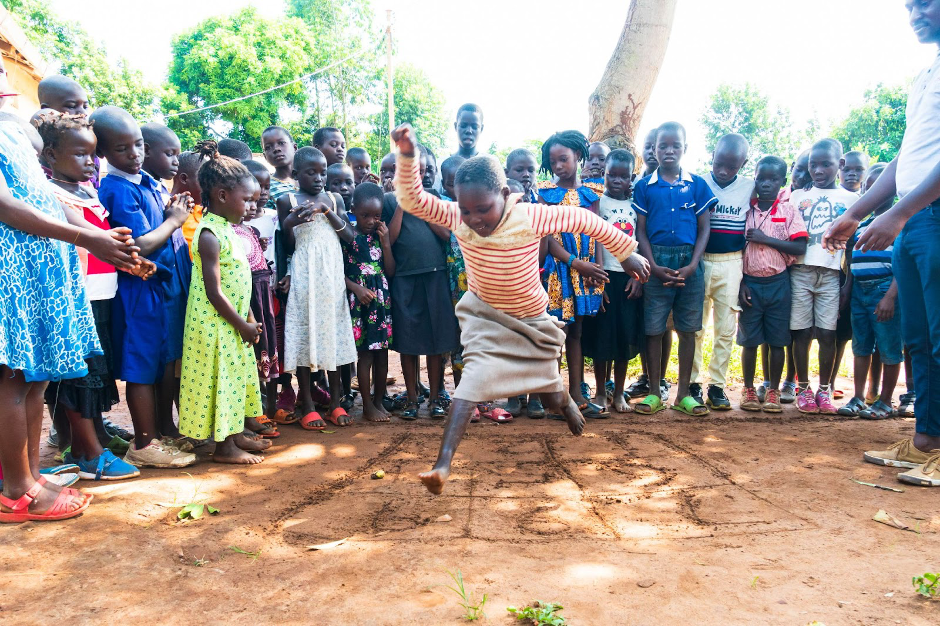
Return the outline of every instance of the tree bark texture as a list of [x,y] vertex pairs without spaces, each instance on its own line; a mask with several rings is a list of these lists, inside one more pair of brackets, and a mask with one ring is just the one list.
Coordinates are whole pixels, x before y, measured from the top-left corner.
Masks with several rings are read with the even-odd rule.
[[598,86],[589,99],[589,140],[594,141],[604,141],[613,147],[634,150],[636,134],[639,128],[644,110],[649,99],[664,59],[670,36],[677,0],[631,0],[626,20],[621,35]]

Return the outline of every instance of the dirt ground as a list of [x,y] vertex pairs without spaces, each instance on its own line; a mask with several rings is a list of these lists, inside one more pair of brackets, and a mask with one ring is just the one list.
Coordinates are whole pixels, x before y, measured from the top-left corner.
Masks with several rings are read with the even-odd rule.
[[[62,523],[7,525],[0,528],[0,624],[462,624],[462,612],[446,571],[460,570],[473,596],[488,595],[484,624],[514,624],[504,608],[540,600],[560,603],[570,624],[939,624],[939,605],[913,593],[911,576],[939,569],[939,491],[910,487],[900,494],[853,483],[852,478],[898,488],[894,470],[861,462],[861,451],[911,436],[913,422],[899,419],[880,422],[802,417],[792,407],[780,416],[732,412],[696,419],[669,411],[650,417],[631,414],[590,422],[583,438],[569,436],[563,423],[522,418],[504,426],[488,422],[472,425],[457,457],[452,479],[442,496],[429,496],[415,476],[435,459],[442,426],[424,417],[416,423],[364,424],[318,434],[287,426],[261,466],[233,467],[212,463],[203,450],[201,463],[187,470],[146,470],[137,480],[113,484],[80,483],[96,500],[85,516]],[[190,502],[206,502],[221,512],[189,524],[175,522],[179,508]],[[918,531],[903,531],[871,520],[883,508]],[[130,424],[123,403],[111,418]],[[344,542],[319,551],[308,547],[340,540]],[[380,468],[385,479],[369,479]]]

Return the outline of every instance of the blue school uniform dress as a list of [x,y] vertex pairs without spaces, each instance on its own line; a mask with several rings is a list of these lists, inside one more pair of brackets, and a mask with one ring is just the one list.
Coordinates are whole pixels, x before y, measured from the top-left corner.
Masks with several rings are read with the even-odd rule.
[[[671,183],[659,177],[659,169],[635,185],[633,192],[633,205],[638,214],[646,217],[646,234],[652,250],[653,262],[657,265],[676,270],[689,265],[698,235],[698,216],[712,208],[718,201],[703,178],[682,169],[675,183]],[[686,281],[683,288],[665,287],[652,275],[644,290],[645,328],[647,335],[658,335],[666,331],[667,320],[672,310],[675,330],[682,332],[698,332],[702,327],[702,316],[705,288],[703,264],[701,259],[696,270]]]
[[[76,249],[71,244],[26,233],[0,222],[0,364],[23,372],[26,381],[55,381],[87,375],[86,357],[102,353],[85,288],[83,275]],[[66,222],[65,214],[42,170],[30,141],[16,121],[0,121],[0,171],[13,197],[55,220]]]
[[[182,357],[182,339],[191,264],[182,232],[178,228],[169,239],[147,257],[158,266],[156,273],[146,281],[125,273],[119,273],[118,294],[114,304],[112,332],[114,347],[114,371],[117,377],[129,383],[154,384],[159,380],[165,365]],[[134,176],[113,168],[100,184],[99,198],[110,214],[110,225],[130,228],[135,239],[154,230],[163,223],[164,204],[159,184],[144,172]]]

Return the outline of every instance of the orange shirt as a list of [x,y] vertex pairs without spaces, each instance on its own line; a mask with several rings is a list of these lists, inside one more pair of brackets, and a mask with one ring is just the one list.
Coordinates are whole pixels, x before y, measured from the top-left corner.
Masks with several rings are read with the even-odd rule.
[[188,216],[181,228],[184,237],[187,243],[191,260],[193,259],[192,242],[196,229],[202,218],[203,214],[203,209],[201,205],[196,204],[193,209],[192,213]]

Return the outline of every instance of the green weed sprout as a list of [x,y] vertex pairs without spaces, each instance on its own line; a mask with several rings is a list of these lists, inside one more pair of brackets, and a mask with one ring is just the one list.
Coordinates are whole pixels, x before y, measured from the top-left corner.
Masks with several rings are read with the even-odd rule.
[[939,599],[939,578],[941,578],[941,574],[937,573],[925,573],[924,575],[912,577],[912,583],[917,592],[923,596],[928,598],[935,599]]
[[455,586],[444,586],[459,596],[461,600],[457,602],[464,608],[465,612],[462,618],[471,622],[476,621],[486,616],[484,609],[488,597],[485,593],[480,600],[475,602],[465,587],[461,571],[458,570],[454,572],[446,571],[454,582]]
[[566,625],[566,619],[562,616],[555,613],[564,607],[554,603],[548,603],[541,601],[534,601],[532,605],[521,608],[510,607],[506,608],[508,612],[516,615],[517,620],[522,621],[530,622],[535,626],[551,626],[553,627]]

